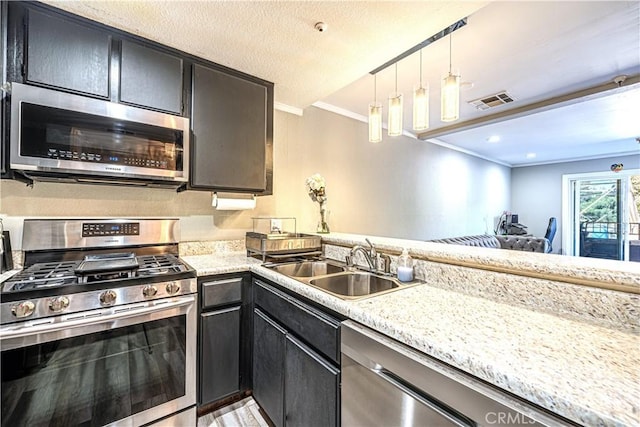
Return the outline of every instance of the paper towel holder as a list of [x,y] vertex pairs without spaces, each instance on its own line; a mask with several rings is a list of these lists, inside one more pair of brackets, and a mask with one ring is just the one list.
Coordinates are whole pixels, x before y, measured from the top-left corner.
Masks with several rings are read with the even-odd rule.
[[215,209],[220,210],[243,210],[254,209],[256,206],[256,195],[252,193],[250,198],[244,197],[229,197],[229,196],[233,196],[236,194],[228,194],[228,198],[227,197],[219,196],[217,192],[212,192],[212,205]]

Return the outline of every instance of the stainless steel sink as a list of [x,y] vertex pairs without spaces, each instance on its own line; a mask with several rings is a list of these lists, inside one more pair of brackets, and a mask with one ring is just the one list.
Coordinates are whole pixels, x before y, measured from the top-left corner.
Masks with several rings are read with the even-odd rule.
[[373,295],[395,289],[400,288],[401,284],[393,278],[375,275],[371,273],[363,272],[346,272],[309,280],[309,284],[313,286],[339,296],[346,299],[351,299]]
[[325,261],[302,261],[300,262],[280,264],[270,268],[273,270],[288,276],[298,278],[305,278],[326,275],[345,271],[345,267]]
[[337,261],[315,260],[306,260],[304,261],[290,262],[268,266],[270,269],[345,300],[355,300],[383,294],[423,283],[419,281],[407,283],[400,282],[396,278],[380,274],[349,268],[344,264]]

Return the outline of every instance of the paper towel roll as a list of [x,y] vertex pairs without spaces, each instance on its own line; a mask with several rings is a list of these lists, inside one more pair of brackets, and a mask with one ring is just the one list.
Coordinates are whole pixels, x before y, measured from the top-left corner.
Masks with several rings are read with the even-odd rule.
[[244,210],[255,209],[256,205],[256,200],[255,196],[249,199],[241,198],[226,198],[218,197],[217,194],[213,194],[212,206],[217,210]]

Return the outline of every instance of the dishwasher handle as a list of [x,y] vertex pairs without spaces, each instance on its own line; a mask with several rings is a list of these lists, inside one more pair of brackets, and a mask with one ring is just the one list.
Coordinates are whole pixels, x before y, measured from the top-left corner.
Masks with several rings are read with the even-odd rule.
[[391,372],[378,365],[378,367],[369,369],[381,379],[387,382],[404,393],[443,417],[457,426],[462,427],[477,427],[476,423],[449,407],[402,380]]

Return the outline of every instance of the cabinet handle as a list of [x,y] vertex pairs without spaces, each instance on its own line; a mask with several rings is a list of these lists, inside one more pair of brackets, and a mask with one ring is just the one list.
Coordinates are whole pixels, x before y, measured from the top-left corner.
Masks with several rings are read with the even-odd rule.
[[239,306],[235,307],[214,311],[203,313],[201,313],[201,317],[206,317],[218,315],[226,313],[236,311],[238,311],[242,308]]

